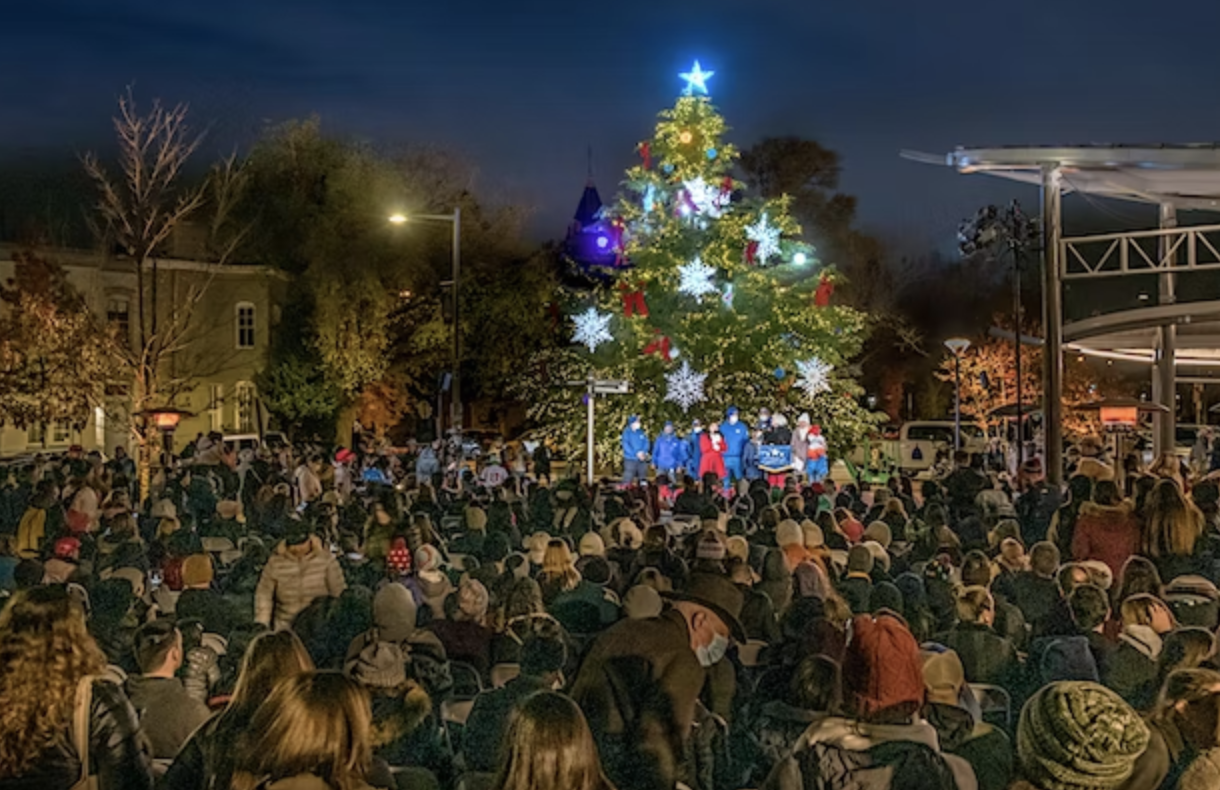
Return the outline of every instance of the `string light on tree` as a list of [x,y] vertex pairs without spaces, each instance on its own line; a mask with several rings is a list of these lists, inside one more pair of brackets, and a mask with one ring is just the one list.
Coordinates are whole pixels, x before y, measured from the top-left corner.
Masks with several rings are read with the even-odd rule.
[[829,376],[834,367],[815,357],[809,359],[796,362],[797,371],[798,375],[796,385],[812,398],[819,394],[830,390]]
[[685,80],[687,84],[683,94],[687,96],[691,96],[697,94],[708,95],[707,81],[716,73],[713,71],[702,71],[699,62],[696,60],[691,71],[679,75],[681,79]]
[[573,341],[586,346],[592,354],[597,347],[603,343],[612,341],[613,337],[609,330],[611,315],[602,313],[591,307],[584,312],[573,317],[576,328],[573,337]]
[[679,267],[680,282],[678,287],[680,292],[698,298],[709,293],[714,293],[719,291],[712,281],[716,272],[714,268],[703,263],[699,256],[689,263]]
[[689,362],[684,360],[681,367],[670,373],[666,374],[667,391],[664,399],[675,403],[686,413],[692,405],[705,400],[704,385],[707,374],[699,373],[690,368]]
[[747,238],[757,244],[755,256],[760,265],[765,265],[770,257],[776,256],[780,253],[779,244],[781,232],[779,227],[768,224],[766,212],[763,212],[756,224],[747,227]]

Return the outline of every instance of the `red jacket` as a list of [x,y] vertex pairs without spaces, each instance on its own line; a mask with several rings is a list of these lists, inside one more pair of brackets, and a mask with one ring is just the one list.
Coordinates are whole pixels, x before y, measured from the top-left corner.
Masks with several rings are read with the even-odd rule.
[[723,436],[718,433],[713,435],[709,432],[704,432],[700,438],[701,455],[699,472],[700,476],[708,472],[713,472],[721,479],[727,477],[727,472],[723,459],[723,455],[726,448],[726,442]]
[[1115,506],[1102,506],[1092,503],[1082,505],[1076,522],[1072,543],[1072,557],[1075,561],[1100,560],[1110,568],[1117,580],[1127,559],[1139,551],[1141,534],[1139,522],[1132,512],[1130,505],[1125,502]]

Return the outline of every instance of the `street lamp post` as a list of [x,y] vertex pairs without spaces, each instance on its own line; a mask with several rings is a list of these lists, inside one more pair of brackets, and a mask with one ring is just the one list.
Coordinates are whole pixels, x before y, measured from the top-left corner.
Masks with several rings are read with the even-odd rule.
[[459,292],[460,270],[461,208],[456,206],[452,214],[410,214],[395,213],[388,218],[392,224],[403,224],[411,220],[419,220],[448,222],[452,224],[451,286],[453,310],[453,338],[452,355],[453,359],[451,413],[451,427],[457,437],[460,451],[463,425],[463,408],[461,396],[461,378],[460,374],[461,356],[460,312]]
[[962,354],[971,346],[970,340],[963,338],[952,338],[943,342],[947,349],[953,354],[955,362],[955,422],[954,429],[955,452],[960,451],[962,447],[961,436],[961,382],[960,363]]

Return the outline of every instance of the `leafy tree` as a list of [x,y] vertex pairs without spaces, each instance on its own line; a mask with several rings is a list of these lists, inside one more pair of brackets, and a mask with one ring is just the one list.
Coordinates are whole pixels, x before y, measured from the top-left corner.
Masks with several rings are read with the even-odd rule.
[[[739,193],[745,185],[730,176],[739,153],[724,138],[725,122],[705,96],[685,95],[661,114],[653,138],[640,146],[644,161],[628,171],[617,213],[622,225],[621,251],[630,262],[609,285],[586,300],[574,298],[573,316],[592,310],[609,320],[610,341],[593,344],[593,349],[567,347],[541,353],[519,389],[531,415],[546,430],[567,439],[570,450],[580,446],[584,413],[580,391],[566,386],[587,376],[629,380],[632,393],[601,401],[598,440],[603,461],[618,461],[617,438],[629,414],[639,414],[654,431],[667,419],[687,423],[692,417],[719,418],[731,404],[750,414],[765,406],[794,416],[805,410],[824,424],[833,450],[843,454],[859,441],[876,419],[857,404],[862,391],[850,375],[849,362],[861,349],[869,316],[848,306],[815,303],[820,274],[833,275],[810,246],[799,241],[800,227],[789,212],[792,200],[785,196],[746,198]],[[690,404],[676,401],[676,376],[685,367],[706,378]],[[823,386],[800,387],[799,366],[822,362],[833,370]],[[695,277],[699,263],[708,268],[703,279]]]
[[5,307],[0,323],[0,409],[5,421],[19,428],[66,423],[78,430],[83,427],[95,409],[106,405],[107,388],[121,372],[108,346],[113,333],[97,321],[79,291],[69,281],[63,266],[28,251],[14,253],[15,274],[0,290],[0,303]]
[[262,401],[269,411],[279,417],[290,436],[305,434],[320,435],[326,433],[325,426],[332,422],[342,403],[341,394],[313,359],[292,355],[283,357],[258,375],[256,382]]

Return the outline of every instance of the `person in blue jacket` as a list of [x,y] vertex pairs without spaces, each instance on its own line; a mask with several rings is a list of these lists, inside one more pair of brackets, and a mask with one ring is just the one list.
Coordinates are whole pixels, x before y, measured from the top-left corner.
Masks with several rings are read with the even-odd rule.
[[726,444],[724,455],[724,461],[729,483],[744,479],[742,458],[745,446],[749,441],[749,429],[740,421],[738,408],[731,405],[727,411],[727,419],[721,428]]
[[744,475],[747,480],[751,481],[763,478],[763,474],[759,466],[763,434],[762,429],[756,429],[751,432],[751,438],[744,447],[742,459]]
[[671,482],[675,482],[678,471],[685,466],[687,447],[686,443],[677,436],[672,421],[667,421],[664,426],[663,431],[656,439],[652,451],[652,459],[658,474],[664,474]]
[[648,456],[650,445],[647,433],[643,430],[640,417],[633,415],[628,418],[627,424],[622,434],[621,441],[624,457],[623,485],[629,485],[635,482],[646,481],[648,477]]
[[699,476],[699,470],[702,451],[700,442],[702,431],[702,425],[700,420],[696,418],[692,422],[692,430],[685,440],[687,448],[686,457],[687,461],[686,468],[686,473],[697,480]]

